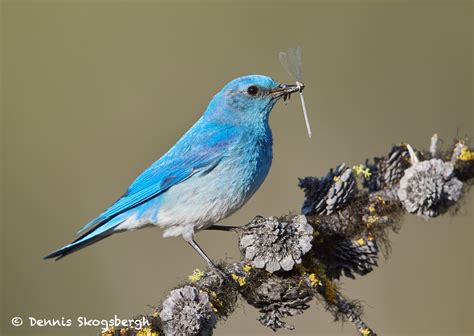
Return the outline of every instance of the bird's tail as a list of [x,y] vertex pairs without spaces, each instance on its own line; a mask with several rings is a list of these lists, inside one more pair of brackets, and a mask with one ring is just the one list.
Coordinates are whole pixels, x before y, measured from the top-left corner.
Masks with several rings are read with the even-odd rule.
[[107,221],[105,221],[97,225],[92,229],[79,237],[71,243],[51,253],[44,257],[44,259],[50,259],[55,258],[58,260],[66,256],[83,248],[99,241],[119,231],[114,231],[115,227],[124,221],[123,216],[119,216]]

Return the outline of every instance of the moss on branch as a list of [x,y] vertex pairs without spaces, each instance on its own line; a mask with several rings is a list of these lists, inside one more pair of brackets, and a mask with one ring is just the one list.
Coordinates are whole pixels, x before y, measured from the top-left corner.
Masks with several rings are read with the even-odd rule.
[[150,322],[146,328],[138,330],[117,326],[104,332],[102,336],[212,335],[218,321],[223,321],[232,314],[240,298],[260,311],[259,323],[276,331],[281,328],[294,329],[284,321],[286,317],[302,314],[313,300],[323,305],[336,321],[347,321],[353,323],[360,335],[376,335],[362,319],[362,304],[345,297],[338,284],[342,277],[354,278],[372,272],[377,265],[380,252],[386,257],[390,251],[389,232],[399,232],[402,217],[407,213],[429,219],[458,208],[461,195],[466,192],[474,178],[474,152],[462,141],[458,141],[448,150],[442,151],[437,148],[437,136],[434,135],[428,151],[416,151],[408,144],[395,145],[387,155],[366,161],[365,165],[347,166],[343,164],[329,171],[326,176],[301,178],[299,184],[305,195],[301,215],[293,215],[265,218],[257,216],[249,223],[237,229],[242,260],[235,263],[222,263],[218,265],[228,277],[224,279],[210,270],[193,272],[186,283],[171,291],[165,300],[144,317]]

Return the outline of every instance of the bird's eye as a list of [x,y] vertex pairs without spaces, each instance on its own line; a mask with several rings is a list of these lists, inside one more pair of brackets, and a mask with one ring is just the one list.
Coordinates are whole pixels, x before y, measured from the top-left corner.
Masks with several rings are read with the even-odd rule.
[[252,96],[256,96],[259,92],[259,88],[257,86],[253,85],[247,88],[247,93]]

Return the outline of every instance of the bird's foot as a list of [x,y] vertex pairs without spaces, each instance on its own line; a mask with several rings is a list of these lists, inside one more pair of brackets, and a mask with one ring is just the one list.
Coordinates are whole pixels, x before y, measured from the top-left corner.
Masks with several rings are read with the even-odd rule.
[[212,262],[212,261],[204,252],[194,240],[195,239],[188,239],[184,238],[198,253],[206,262],[211,270],[212,270],[220,277],[225,281],[227,280],[227,275]]

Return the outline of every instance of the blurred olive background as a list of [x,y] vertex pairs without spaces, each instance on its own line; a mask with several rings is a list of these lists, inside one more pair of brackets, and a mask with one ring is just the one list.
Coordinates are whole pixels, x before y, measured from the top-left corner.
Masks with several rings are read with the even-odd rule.
[[[58,262],[42,261],[42,256],[72,240],[76,231],[121,195],[134,177],[166,151],[200,116],[212,96],[228,81],[240,75],[255,73],[267,74],[282,82],[291,81],[278,62],[278,52],[299,44],[303,49],[306,100],[315,136],[308,140],[298,98],[274,108],[271,121],[275,142],[273,167],[266,181],[250,203],[224,223],[240,226],[256,215],[277,215],[300,209],[303,193],[297,188],[297,176],[322,175],[339,163],[358,164],[370,157],[387,153],[393,143],[408,142],[418,148],[427,148],[432,133],[437,132],[448,147],[456,136],[473,136],[473,106],[472,3],[451,1],[355,2],[201,2],[117,2],[108,1],[32,2],[11,0],[2,2],[2,176],[1,243],[2,335],[96,335],[97,328],[49,328],[11,327],[12,316],[44,318],[112,318],[116,314],[124,319],[148,310],[196,268],[205,267],[199,256],[180,238],[163,239],[158,228],[116,235]],[[412,216],[406,218],[401,233],[393,236],[392,256],[371,274],[342,283],[349,297],[364,301],[367,323],[382,335],[471,335],[473,328],[473,241],[472,218],[474,197],[471,190],[456,217],[448,215],[428,222]],[[314,301],[311,310],[289,321],[296,325],[296,331],[279,331],[277,335],[355,335],[353,325],[332,323],[330,315]],[[275,335],[260,325],[254,308],[242,304],[226,323],[219,325],[215,335]],[[234,233],[200,232],[196,238],[211,257],[232,260],[239,258]]]

